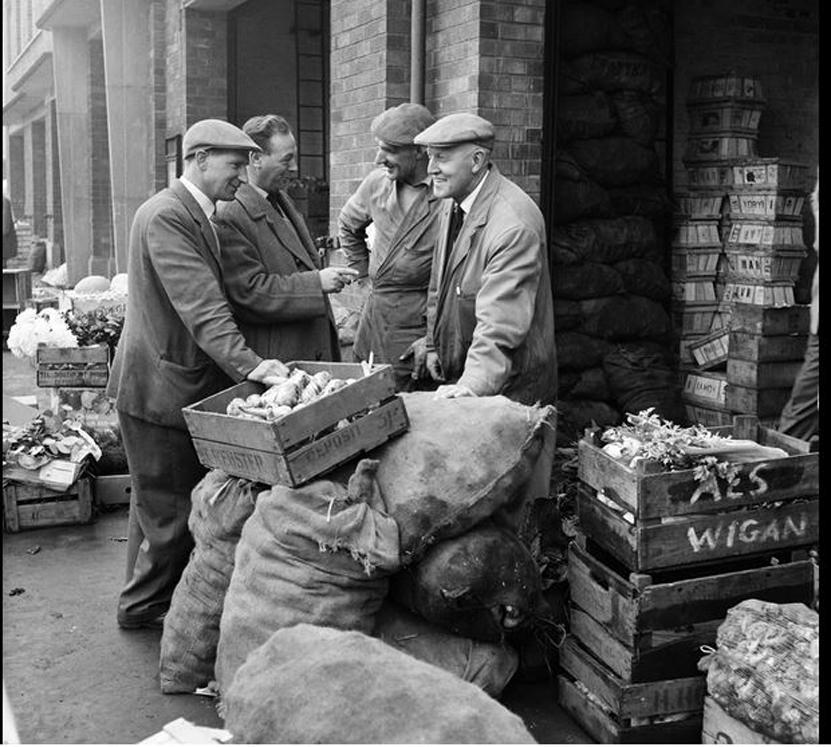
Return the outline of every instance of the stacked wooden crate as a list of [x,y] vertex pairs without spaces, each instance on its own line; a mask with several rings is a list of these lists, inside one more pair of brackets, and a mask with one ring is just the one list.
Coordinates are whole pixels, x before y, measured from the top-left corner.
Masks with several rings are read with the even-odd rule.
[[808,556],[818,539],[818,454],[809,453],[807,444],[758,425],[757,419],[743,417],[724,432],[786,450],[788,457],[735,464],[731,476],[700,483],[692,469],[662,473],[631,467],[603,452],[590,432],[580,441],[578,510],[581,531],[569,554],[570,633],[560,654],[559,701],[592,737],[603,743],[660,742],[700,742],[706,681],[697,667],[702,645],[714,645],[717,628],[730,608],[747,597],[776,602],[814,602],[817,564]]

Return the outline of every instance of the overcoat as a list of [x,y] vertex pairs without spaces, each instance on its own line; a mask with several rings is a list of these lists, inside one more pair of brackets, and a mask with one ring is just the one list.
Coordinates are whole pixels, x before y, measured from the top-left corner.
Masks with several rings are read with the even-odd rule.
[[128,264],[128,300],[124,327],[115,355],[107,392],[116,398],[116,408],[138,419],[163,426],[187,429],[180,409],[243,380],[263,360],[246,344],[234,319],[222,286],[218,244],[206,215],[184,185],[177,179],[171,187],[162,190],[142,204],[136,212],[131,229]]
[[279,190],[277,199],[285,217],[279,215],[269,201],[249,185],[243,184],[237,191],[235,200],[218,204],[216,223],[221,246],[223,281],[241,330],[248,344],[264,358],[275,358],[285,362],[296,360],[340,361],[340,354],[337,333],[329,301],[321,287],[318,254],[303,218],[286,193]]
[[368,360],[371,351],[376,362],[390,363],[393,367],[398,390],[411,386],[412,360],[400,361],[400,357],[415,340],[424,336],[426,329],[426,302],[441,201],[434,197],[430,185],[426,187],[398,223],[385,256],[377,263],[371,258],[367,262],[363,231],[368,224],[379,219],[378,211],[386,211],[385,220],[394,220],[395,185],[380,169],[368,175],[343,208],[339,217],[339,232],[348,264],[370,278],[370,289],[356,333],[354,351],[359,360]]
[[556,399],[557,371],[551,286],[546,258],[546,240],[544,222],[538,207],[528,195],[491,165],[490,171],[464,222],[449,256],[447,250],[447,237],[452,201],[447,199],[442,209],[427,306],[427,348],[437,351],[446,380],[469,387],[477,396],[501,394],[525,404],[552,404]]

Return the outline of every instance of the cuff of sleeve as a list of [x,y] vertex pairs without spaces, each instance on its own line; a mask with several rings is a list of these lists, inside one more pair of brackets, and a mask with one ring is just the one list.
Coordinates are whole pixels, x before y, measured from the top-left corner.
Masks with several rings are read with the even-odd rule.
[[466,387],[478,396],[489,396],[498,394],[499,390],[491,385],[486,381],[471,375],[463,374],[455,384]]

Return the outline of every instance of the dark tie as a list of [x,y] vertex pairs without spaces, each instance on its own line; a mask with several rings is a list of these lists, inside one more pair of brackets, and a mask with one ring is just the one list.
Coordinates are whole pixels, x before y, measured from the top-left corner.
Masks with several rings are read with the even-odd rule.
[[267,197],[268,202],[270,203],[276,212],[281,218],[286,219],[286,216],[281,206],[280,205],[278,197],[276,193],[273,194],[269,193]]
[[461,228],[464,218],[464,212],[458,203],[454,203],[453,209],[451,213],[450,223],[448,236],[447,249],[448,254],[452,249]]

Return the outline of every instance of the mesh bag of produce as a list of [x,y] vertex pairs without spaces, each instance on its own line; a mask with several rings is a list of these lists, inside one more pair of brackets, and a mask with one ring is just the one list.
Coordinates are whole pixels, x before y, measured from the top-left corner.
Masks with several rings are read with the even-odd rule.
[[219,625],[226,592],[233,572],[235,550],[243,525],[253,511],[257,496],[266,486],[240,478],[231,477],[219,470],[211,470],[193,489],[191,497],[192,505],[188,523],[195,545],[188,563],[173,594],[170,608],[165,617],[160,653],[160,684],[163,693],[185,693],[206,686],[214,677],[214,665],[219,634]]
[[797,603],[777,604],[751,599],[742,602],[729,610],[717,633],[717,649],[699,662],[699,668],[707,673],[708,692],[726,712],[749,727],[783,743],[818,743],[819,650],[819,615],[805,605]]
[[251,744],[381,744],[536,743],[521,719],[476,686],[360,632],[301,624],[276,631],[264,644],[251,653],[224,694],[225,728],[233,734],[233,742]]
[[384,511],[373,475],[378,463],[367,459],[360,462],[348,484],[320,479],[297,489],[278,485],[259,495],[255,509],[243,528],[235,556],[235,565],[222,612],[216,660],[216,681],[224,693],[233,676],[252,651],[264,643],[277,629],[305,623],[371,633],[375,616],[388,592],[389,576],[400,568],[398,526]]

